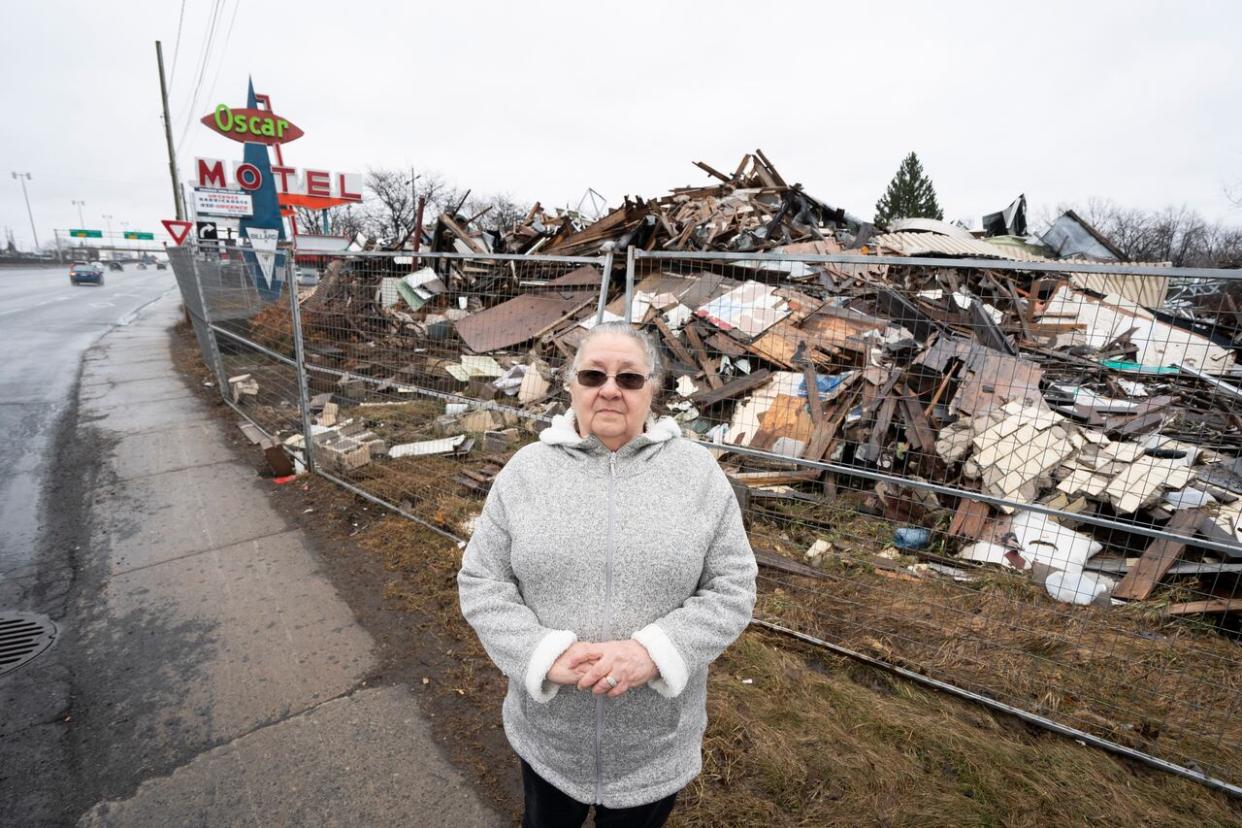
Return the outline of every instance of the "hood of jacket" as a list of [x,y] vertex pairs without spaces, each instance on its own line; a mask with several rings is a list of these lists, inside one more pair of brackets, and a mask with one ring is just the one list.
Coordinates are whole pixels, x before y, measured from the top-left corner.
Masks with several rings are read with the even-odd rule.
[[[610,453],[595,434],[583,438],[578,432],[575,414],[572,409],[563,414],[554,416],[550,425],[540,433],[539,440],[544,444],[560,448],[568,455],[576,459],[584,459],[589,456]],[[666,416],[657,419],[654,415],[648,415],[644,431],[618,450],[618,456],[648,459],[654,456],[664,444],[681,437],[681,426],[671,417]]]

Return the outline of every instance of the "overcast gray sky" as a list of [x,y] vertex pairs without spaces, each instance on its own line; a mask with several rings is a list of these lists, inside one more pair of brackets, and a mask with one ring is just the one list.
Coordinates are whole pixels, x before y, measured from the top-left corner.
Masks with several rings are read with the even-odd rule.
[[[86,225],[103,228],[106,213],[136,229],[160,231],[159,219],[172,216],[153,41],[163,40],[168,69],[177,63],[170,96],[183,179],[191,175],[194,156],[240,159],[241,145],[219,137],[196,121],[220,102],[243,106],[247,75],[306,136],[287,148],[287,163],[345,172],[397,165],[437,171],[460,185],[554,205],[574,203],[592,186],[615,204],[624,194],[652,195],[708,180],[690,161],[731,169],[745,152],[760,146],[783,174],[825,201],[867,218],[905,152],[916,150],[934,182],[947,218],[978,219],[1025,191],[1034,210],[1102,195],[1130,207],[1189,205],[1214,220],[1242,224],[1242,213],[1224,196],[1224,186],[1242,181],[1242,4],[1234,2],[998,3],[715,3],[367,2],[187,0],[178,44],[179,2],[59,2],[7,3],[0,27],[0,176],[0,219],[25,247],[31,234],[14,171],[30,171],[30,197],[41,239],[78,222],[74,199],[84,200]],[[200,86],[200,67],[213,11],[218,19]]]

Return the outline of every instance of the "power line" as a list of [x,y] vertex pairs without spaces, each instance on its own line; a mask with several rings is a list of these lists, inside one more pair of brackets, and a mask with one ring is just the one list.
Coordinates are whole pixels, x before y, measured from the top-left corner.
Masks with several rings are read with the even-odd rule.
[[193,121],[198,98],[205,75],[206,68],[224,0],[215,0],[205,37],[195,84],[186,116],[185,124],[177,145],[179,152]]
[[172,65],[169,78],[168,85],[171,88],[175,79],[175,75],[177,64],[177,60],[179,53],[179,47],[182,31],[185,7],[185,0],[181,0],[178,22],[178,26],[173,56]]
[[240,0],[235,0],[233,11],[220,53],[218,59],[216,70],[210,85],[207,90],[208,100],[211,100],[220,74],[227,57],[230,40],[237,14],[240,4]]

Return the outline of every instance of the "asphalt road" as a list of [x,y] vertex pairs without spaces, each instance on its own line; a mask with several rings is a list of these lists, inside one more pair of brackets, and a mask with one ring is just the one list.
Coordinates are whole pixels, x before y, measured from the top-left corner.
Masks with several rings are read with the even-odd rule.
[[0,408],[0,510],[0,609],[21,608],[22,595],[11,594],[30,582],[33,551],[43,517],[40,500],[51,463],[54,429],[71,402],[84,352],[108,330],[128,324],[138,310],[177,286],[171,270],[139,270],[132,263],[122,272],[106,271],[104,287],[70,285],[67,267],[0,270]]

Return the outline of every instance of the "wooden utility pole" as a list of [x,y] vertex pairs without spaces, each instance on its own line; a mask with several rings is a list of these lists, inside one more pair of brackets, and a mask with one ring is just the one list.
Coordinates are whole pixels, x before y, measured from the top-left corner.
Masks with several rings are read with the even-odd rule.
[[158,39],[155,43],[157,57],[162,103],[164,127],[166,139],[171,181],[173,191],[176,219],[181,220],[185,219],[184,205],[182,200],[172,135],[167,91],[162,53],[162,44]]

